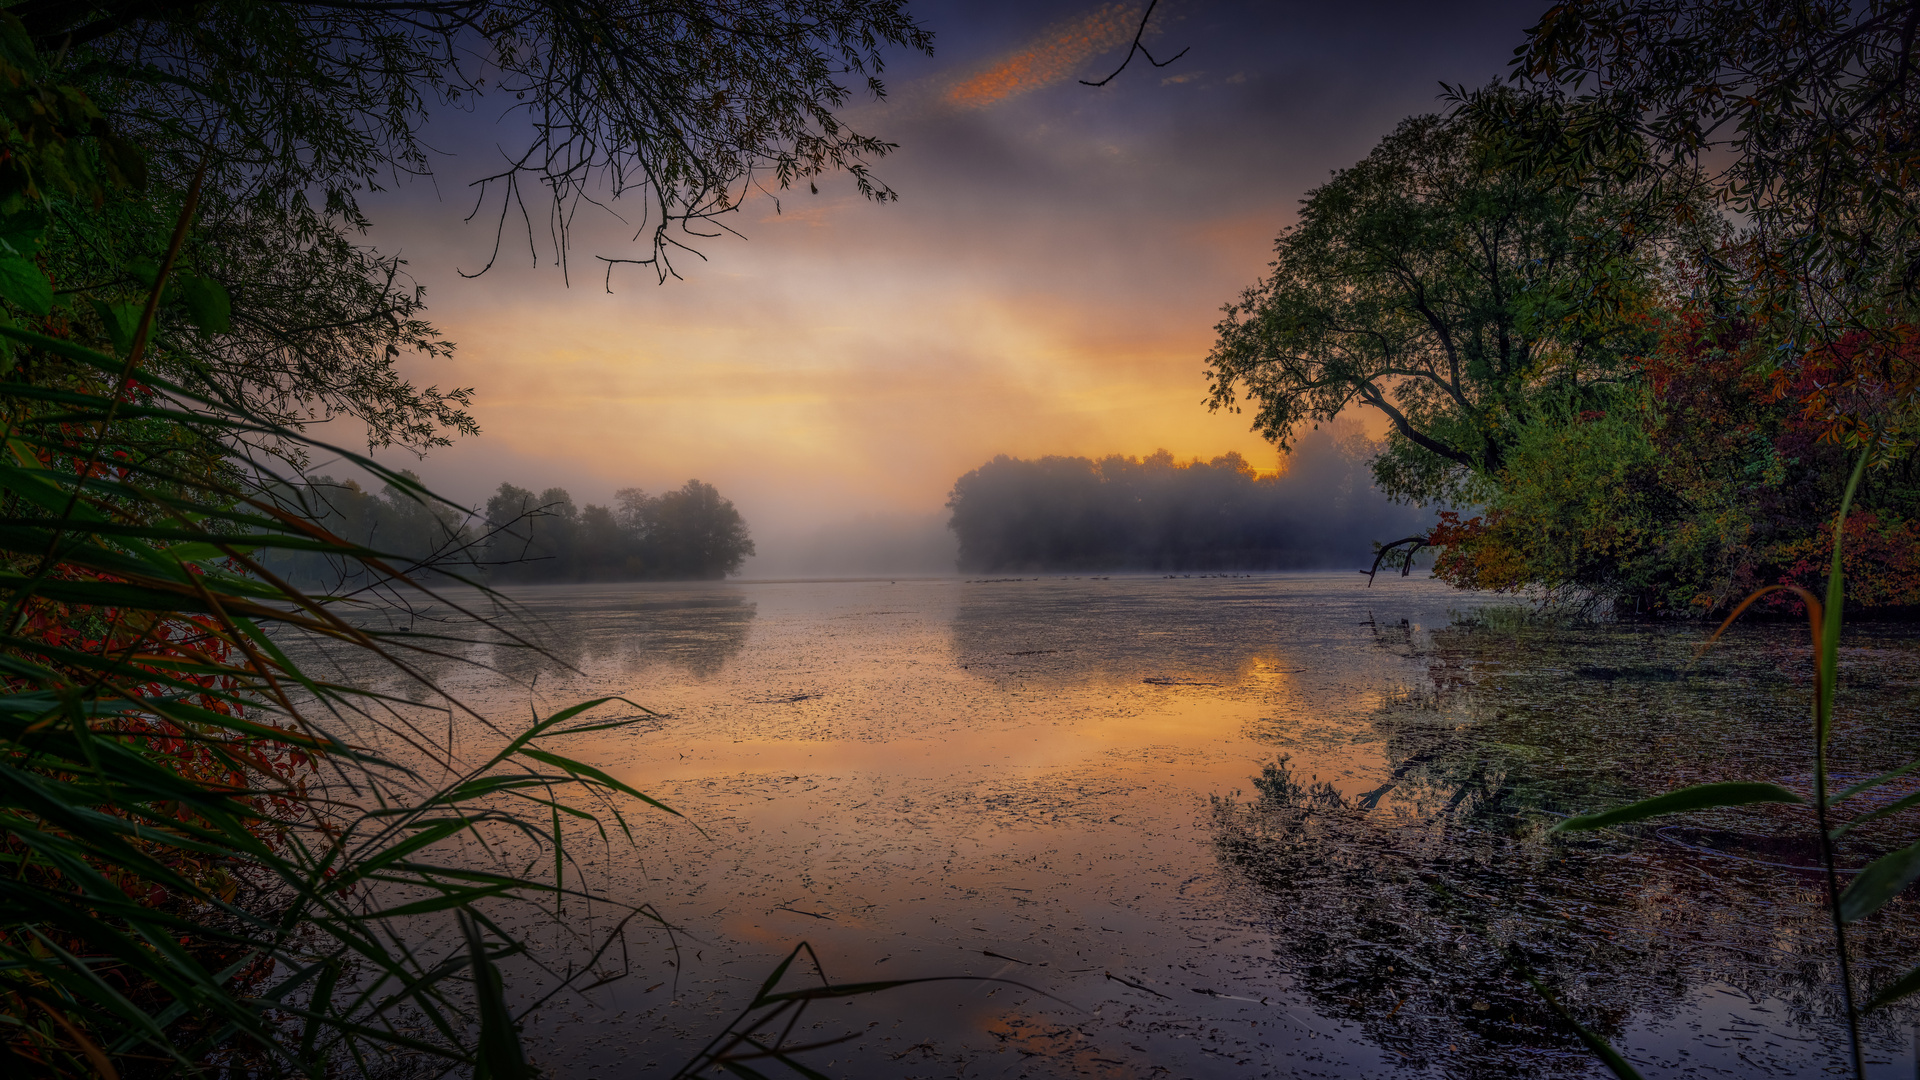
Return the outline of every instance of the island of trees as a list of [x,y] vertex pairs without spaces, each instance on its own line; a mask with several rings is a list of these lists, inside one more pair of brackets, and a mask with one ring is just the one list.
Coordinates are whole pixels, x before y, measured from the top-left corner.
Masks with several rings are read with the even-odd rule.
[[[481,510],[469,512],[424,498],[407,483],[386,483],[377,494],[356,481],[318,476],[299,488],[280,488],[278,498],[339,539],[377,553],[408,574],[450,575],[496,583],[719,579],[736,572],[755,549],[747,526],[735,506],[712,485],[693,479],[678,489],[651,496],[639,487],[620,490],[612,506],[578,505],[567,490],[556,486],[537,492],[503,482]],[[269,564],[295,580],[318,584],[364,584],[374,573],[360,561],[325,552],[276,555]],[[412,473],[401,473],[403,480],[418,481]]]
[[1030,460],[1000,456],[957,479],[947,504],[960,547],[960,568],[969,571],[1102,570],[1276,570],[1366,566],[1379,537],[1399,538],[1422,528],[1429,515],[1419,509],[1392,504],[1376,489],[1367,465],[1381,447],[1356,431],[1341,439],[1323,428],[1305,435],[1281,472],[1259,473],[1238,453],[1180,464],[1164,449],[1143,459],[1115,455],[1099,459],[1053,456]]

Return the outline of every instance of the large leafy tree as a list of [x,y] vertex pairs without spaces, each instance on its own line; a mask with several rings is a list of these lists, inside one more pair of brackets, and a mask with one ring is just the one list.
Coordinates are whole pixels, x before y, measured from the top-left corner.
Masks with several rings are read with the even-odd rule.
[[[1355,403],[1379,410],[1391,423],[1388,450],[1376,461],[1376,477],[1390,494],[1426,503],[1466,498],[1475,479],[1496,479],[1521,428],[1543,419],[1604,408],[1627,373],[1622,361],[1648,342],[1644,310],[1661,287],[1662,260],[1681,234],[1642,189],[1622,184],[1598,194],[1539,170],[1514,167],[1513,142],[1526,132],[1499,134],[1464,110],[1453,115],[1407,119],[1365,159],[1307,195],[1297,224],[1279,235],[1270,274],[1228,307],[1208,362],[1212,408],[1254,409],[1254,428],[1286,449],[1304,425],[1326,421]],[[1708,218],[1695,217],[1694,229],[1710,229]]]
[[1825,326],[1909,320],[1920,281],[1920,236],[1913,178],[1920,167],[1920,56],[1920,4],[1901,0],[1570,0],[1548,9],[1515,57],[1515,77],[1582,99],[1594,133],[1628,133],[1645,141],[1657,165],[1686,169],[1705,166],[1720,197],[1749,223],[1751,256],[1734,267],[1749,285],[1782,291],[1780,302]]
[[433,0],[277,2],[270,0],[26,0],[9,8],[7,35],[88,91],[102,112],[102,129],[144,151],[150,196],[97,211],[55,208],[54,266],[63,288],[85,289],[164,250],[181,195],[201,177],[200,221],[184,257],[195,270],[223,283],[233,302],[231,325],[205,343],[206,373],[266,416],[292,422],[344,413],[364,420],[373,442],[428,446],[472,428],[465,390],[415,387],[397,372],[401,356],[450,350],[423,315],[423,298],[399,258],[364,244],[363,196],[403,177],[430,173],[429,116],[491,108],[504,157],[472,174],[495,257],[512,222],[567,266],[569,226],[594,202],[624,212],[640,250],[599,254],[608,272],[626,261],[671,274],[671,252],[689,249],[752,191],[783,189],[840,169],[875,200],[894,195],[869,169],[891,144],[848,128],[838,115],[858,88],[878,95],[885,48],[929,49],[931,37],[906,14],[904,0]]

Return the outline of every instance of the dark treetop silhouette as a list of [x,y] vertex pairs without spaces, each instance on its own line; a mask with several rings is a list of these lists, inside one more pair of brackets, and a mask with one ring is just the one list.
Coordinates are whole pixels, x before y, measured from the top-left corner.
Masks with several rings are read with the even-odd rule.
[[[576,504],[567,490],[555,486],[538,493],[503,482],[481,512],[464,517],[447,505],[429,506],[389,484],[377,495],[353,481],[319,477],[302,489],[286,491],[321,526],[343,539],[381,553],[409,573],[442,572],[470,578],[479,573],[495,583],[686,579],[718,579],[736,571],[755,548],[745,523],[734,506],[711,485],[691,479],[680,489],[653,496],[635,487],[621,490],[613,507]],[[273,567],[297,580],[356,584],[366,577],[365,570],[325,556],[299,553],[275,558]]]

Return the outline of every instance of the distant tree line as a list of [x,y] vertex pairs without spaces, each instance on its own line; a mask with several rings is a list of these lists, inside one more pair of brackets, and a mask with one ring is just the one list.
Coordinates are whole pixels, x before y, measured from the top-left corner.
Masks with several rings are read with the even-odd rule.
[[613,508],[590,504],[577,508],[568,492],[555,486],[538,494],[504,482],[486,504],[484,516],[490,532],[486,546],[490,571],[503,581],[549,581],[672,579],[718,579],[736,571],[755,550],[747,526],[734,506],[711,485],[690,479],[682,488],[652,497],[637,487],[619,490]]
[[960,546],[960,567],[963,571],[1106,569],[1195,570],[1275,570],[1366,566],[1377,543],[1421,531],[1429,525],[1425,512],[1391,503],[1374,488],[1368,466],[1380,447],[1356,432],[1343,438],[1321,429],[1301,439],[1284,473],[1261,475],[1238,453],[1181,464],[1164,450],[1142,459],[1116,455],[1100,458],[1050,456],[1031,460],[1000,456],[960,477],[947,504]]
[[[504,482],[479,511],[468,511],[430,499],[423,492],[387,484],[376,494],[355,481],[319,476],[298,487],[284,486],[276,492],[281,503],[342,539],[376,550],[405,572],[480,577],[492,582],[551,582],[718,579],[736,571],[755,549],[746,524],[733,504],[709,484],[692,479],[679,489],[655,496],[635,487],[619,491],[614,506],[577,505],[568,490],[553,486],[539,493]],[[269,568],[298,581],[353,584],[367,573],[330,556],[279,554]]]

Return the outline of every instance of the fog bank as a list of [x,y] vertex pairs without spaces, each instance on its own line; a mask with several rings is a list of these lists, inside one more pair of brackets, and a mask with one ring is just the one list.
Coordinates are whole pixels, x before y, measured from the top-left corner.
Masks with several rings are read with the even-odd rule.
[[947,513],[942,511],[925,513],[863,514],[821,525],[777,527],[754,532],[760,554],[746,561],[739,573],[744,578],[830,578],[892,575],[909,576],[949,575],[955,572],[958,553],[958,542],[947,526]]

